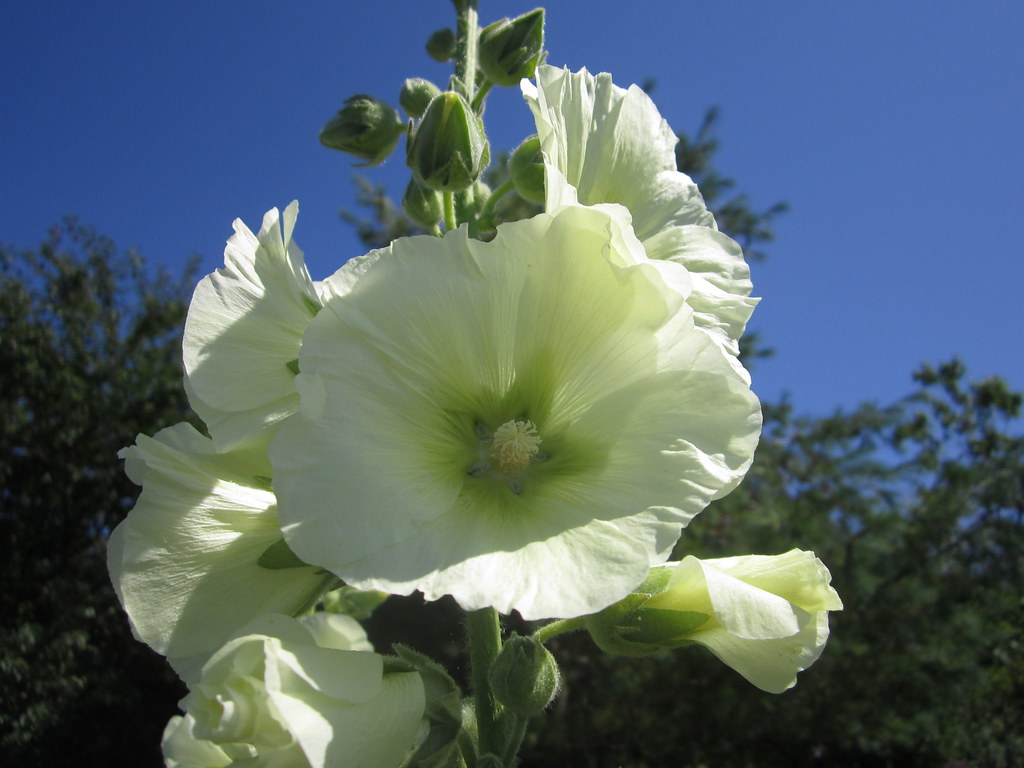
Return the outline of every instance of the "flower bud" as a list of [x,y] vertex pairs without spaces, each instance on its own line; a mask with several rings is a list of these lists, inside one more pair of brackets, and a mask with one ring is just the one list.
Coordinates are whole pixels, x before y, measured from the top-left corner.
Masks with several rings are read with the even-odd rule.
[[509,162],[510,174],[516,190],[522,198],[532,203],[543,204],[545,200],[545,166],[539,136],[533,135],[522,142],[513,153]]
[[511,20],[506,18],[490,24],[481,31],[479,45],[479,64],[486,77],[496,84],[506,86],[517,85],[522,78],[533,78],[543,47],[544,8],[538,8]]
[[489,680],[493,694],[502,705],[519,717],[528,718],[543,711],[555,696],[559,687],[559,672],[557,664],[550,652],[538,641],[530,637],[512,636],[505,644],[492,666],[489,675]]
[[365,161],[364,165],[374,166],[380,163],[392,152],[405,128],[396,110],[384,102],[367,95],[359,94],[346,100],[342,109],[324,126],[318,137],[324,146],[351,154]]
[[414,178],[409,181],[401,202],[403,210],[414,222],[428,228],[432,227],[440,222],[443,216],[443,205],[440,193],[426,187],[419,183]]
[[429,56],[435,60],[442,63],[449,61],[452,57],[455,51],[456,45],[456,40],[455,33],[449,28],[445,28],[434,31],[428,39],[426,45],[426,50]]
[[399,104],[411,118],[420,118],[423,114],[432,99],[440,93],[440,89],[433,83],[422,78],[410,78],[405,80],[399,96]]
[[489,162],[489,147],[480,118],[473,112],[468,102],[459,94],[449,91],[440,94],[431,101],[419,124],[408,140],[407,160],[417,180],[430,189],[452,192],[462,190],[472,185]]
[[650,576],[637,590],[622,601],[586,619],[587,627],[598,646],[610,653],[642,656],[662,648],[673,648],[695,643],[702,645],[760,689],[777,694],[795,685],[797,673],[811,665],[820,656],[828,637],[828,611],[842,610],[842,602],[830,584],[829,570],[810,552],[794,550],[779,556],[748,556],[703,560],[691,557],[653,569]]

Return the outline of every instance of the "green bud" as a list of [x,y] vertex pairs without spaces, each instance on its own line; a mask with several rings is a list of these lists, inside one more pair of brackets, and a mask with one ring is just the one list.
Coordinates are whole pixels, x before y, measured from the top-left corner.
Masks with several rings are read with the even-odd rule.
[[435,60],[442,63],[449,61],[454,54],[456,46],[456,37],[454,32],[449,28],[445,28],[434,31],[428,39],[426,45],[426,50],[429,56]]
[[513,153],[509,162],[509,168],[512,180],[518,193],[526,200],[532,203],[543,204],[545,200],[545,166],[539,136],[533,135],[522,142]]
[[359,94],[346,100],[342,109],[324,126],[318,137],[324,146],[351,154],[365,161],[364,165],[376,165],[383,161],[393,150],[405,128],[396,110],[386,103],[367,95]]
[[431,101],[419,124],[409,138],[407,146],[407,161],[418,181],[429,189],[452,192],[465,189],[474,183],[489,162],[489,147],[480,118],[474,113],[464,97],[448,90],[440,94]]
[[528,718],[543,711],[556,695],[559,687],[559,671],[555,659],[542,643],[532,638],[513,635],[505,644],[492,666],[489,675],[489,680],[493,694],[502,705],[519,717]]
[[486,77],[498,85],[509,86],[518,84],[521,78],[533,78],[543,47],[544,8],[538,8],[513,19],[502,19],[487,26],[481,31],[479,41],[479,64]]
[[428,228],[432,227],[440,222],[443,216],[443,203],[439,192],[425,187],[412,178],[409,182],[402,200],[402,207],[404,211],[414,222]]
[[440,89],[431,82],[422,78],[410,78],[405,80],[399,96],[399,104],[411,118],[420,118],[423,114],[432,99],[440,93]]

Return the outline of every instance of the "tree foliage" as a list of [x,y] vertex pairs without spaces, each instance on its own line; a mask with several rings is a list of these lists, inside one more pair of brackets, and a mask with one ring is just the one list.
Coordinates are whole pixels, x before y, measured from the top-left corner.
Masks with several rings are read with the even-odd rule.
[[111,588],[105,566],[105,537],[132,505],[137,490],[122,473],[115,454],[138,434],[181,419],[188,413],[181,386],[180,333],[194,272],[191,267],[178,279],[149,271],[136,253],[118,254],[110,241],[70,219],[35,250],[0,249],[0,461],[0,535],[3,541],[0,645],[0,749],[11,764],[56,766],[89,764],[138,765],[139,754],[158,755],[158,737],[177,691],[155,656],[134,641]]

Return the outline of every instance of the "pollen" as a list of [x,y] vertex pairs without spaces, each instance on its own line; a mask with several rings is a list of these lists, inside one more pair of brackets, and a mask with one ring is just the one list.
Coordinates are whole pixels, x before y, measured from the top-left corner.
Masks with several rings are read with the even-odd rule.
[[523,419],[515,419],[502,424],[494,433],[491,448],[491,455],[498,463],[501,469],[506,472],[521,470],[527,467],[538,453],[541,440],[536,427],[531,421]]

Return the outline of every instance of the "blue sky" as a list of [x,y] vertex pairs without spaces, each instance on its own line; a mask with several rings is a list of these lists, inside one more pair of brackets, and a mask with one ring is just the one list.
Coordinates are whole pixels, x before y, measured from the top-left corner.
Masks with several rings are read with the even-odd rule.
[[[778,354],[755,370],[754,390],[769,401],[788,391],[799,412],[823,413],[867,400],[887,403],[911,390],[910,373],[920,363],[962,356],[974,378],[997,373],[1024,390],[1018,293],[1024,283],[1024,103],[1023,4],[1016,0],[861,2],[720,2],[555,0],[548,7],[547,45],[551,64],[611,72],[620,86],[656,77],[655,101],[673,128],[694,131],[709,105],[721,106],[719,165],[759,207],[789,201],[766,262],[753,265],[755,293],[764,298],[750,324]],[[346,157],[319,147],[315,134],[346,97],[361,91],[394,101],[404,77],[421,76],[445,82],[449,69],[428,59],[421,46],[432,30],[453,23],[447,0],[393,0],[377,3],[260,0],[40,2],[8,5],[0,61],[0,241],[33,246],[63,214],[75,213],[123,246],[138,246],[149,259],[171,265],[198,251],[205,272],[218,266],[235,216],[257,229],[264,210],[298,198],[301,209],[296,235],[316,279],[363,250],[337,210],[354,205],[353,168]],[[516,90],[504,89],[490,101],[486,123],[495,148],[511,147],[534,128]],[[406,174],[400,155],[366,175],[400,193]],[[484,22],[531,7],[480,0]]]

